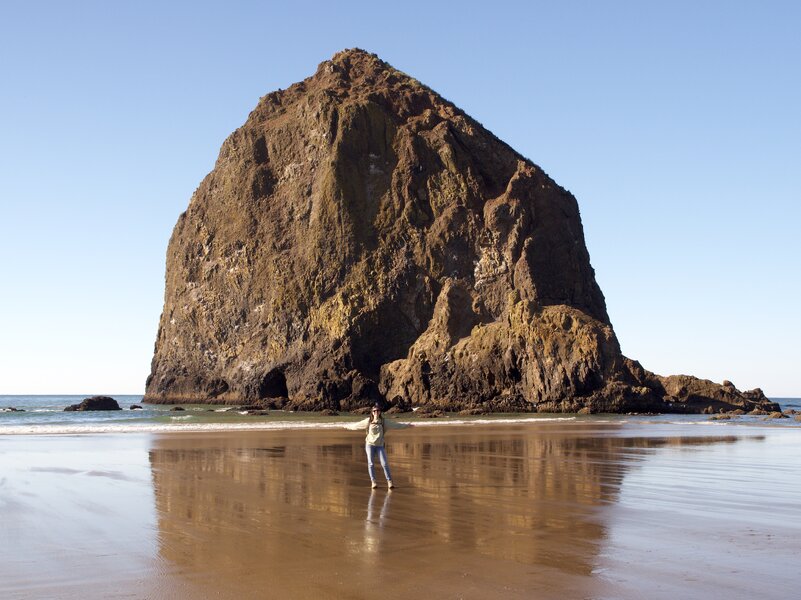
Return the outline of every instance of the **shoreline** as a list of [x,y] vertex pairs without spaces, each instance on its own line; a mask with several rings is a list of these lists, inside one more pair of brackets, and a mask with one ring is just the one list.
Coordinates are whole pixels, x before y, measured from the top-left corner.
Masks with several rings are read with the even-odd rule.
[[[316,413],[300,413],[275,411],[271,416],[249,417],[249,421],[223,422],[190,422],[195,418],[203,419],[209,414],[199,408],[196,412],[189,409],[178,414],[160,417],[171,421],[152,422],[121,422],[101,423],[93,422],[46,424],[0,425],[0,436],[135,434],[171,434],[213,432],[241,432],[298,431],[319,429],[336,430],[365,417],[361,415],[344,414],[336,416],[323,416]],[[435,418],[415,418],[412,412],[388,418],[419,427],[428,428],[463,426],[468,427],[492,427],[500,425],[561,423],[568,422],[598,424],[639,424],[654,425],[663,424],[695,426],[700,425],[731,427],[736,426],[781,428],[801,428],[801,422],[791,418],[783,419],[771,419],[760,416],[745,415],[724,420],[715,419],[708,415],[680,415],[671,413],[655,415],[625,415],[615,414],[581,415],[565,413],[498,413],[475,416],[448,415]]]

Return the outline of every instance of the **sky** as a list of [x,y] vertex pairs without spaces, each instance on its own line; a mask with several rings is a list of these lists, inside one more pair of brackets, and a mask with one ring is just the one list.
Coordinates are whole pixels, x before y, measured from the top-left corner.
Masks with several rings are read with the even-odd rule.
[[223,140],[243,123],[262,95],[312,75],[320,63],[344,48],[365,48],[444,95],[577,196],[593,267],[623,352],[658,374],[687,373],[718,382],[728,378],[741,389],[760,387],[771,397],[801,397],[801,302],[801,2],[727,1],[395,2],[150,2],[0,0],[0,361],[0,394],[143,393],[163,302],[166,247],[175,222],[203,177],[211,170]]

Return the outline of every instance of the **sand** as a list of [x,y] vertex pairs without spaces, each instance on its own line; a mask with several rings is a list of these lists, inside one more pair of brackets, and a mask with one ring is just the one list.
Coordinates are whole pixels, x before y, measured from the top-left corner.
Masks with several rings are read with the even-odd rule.
[[621,598],[794,598],[801,580],[801,479],[797,470],[801,447],[801,430],[755,426],[562,423],[415,428],[388,434],[388,451],[397,489],[370,490],[360,433],[342,430],[52,436],[0,436],[0,598]]

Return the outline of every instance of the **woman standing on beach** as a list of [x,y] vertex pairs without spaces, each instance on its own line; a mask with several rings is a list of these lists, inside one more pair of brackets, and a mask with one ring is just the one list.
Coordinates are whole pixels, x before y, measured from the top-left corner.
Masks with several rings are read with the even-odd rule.
[[366,430],[365,446],[368,466],[372,489],[377,487],[374,465],[374,458],[377,453],[387,481],[388,489],[394,488],[388,463],[384,442],[385,431],[389,429],[400,429],[410,427],[410,424],[399,423],[391,420],[385,420],[382,414],[380,405],[376,404],[371,411],[371,415],[365,419],[356,423],[344,426],[351,430]]

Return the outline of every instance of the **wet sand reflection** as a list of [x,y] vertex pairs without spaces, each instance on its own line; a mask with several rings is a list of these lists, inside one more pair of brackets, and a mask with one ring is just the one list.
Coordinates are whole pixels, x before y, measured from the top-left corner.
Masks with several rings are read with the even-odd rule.
[[150,456],[158,520],[160,556],[187,577],[225,597],[258,597],[267,589],[267,597],[403,597],[440,594],[469,598],[502,597],[566,597],[604,594],[604,583],[593,576],[608,535],[609,509],[617,503],[624,478],[654,451],[667,445],[688,446],[737,442],[738,437],[620,437],[615,426],[588,428],[557,426],[497,426],[490,428],[419,428],[393,434],[387,450],[398,490],[370,490],[361,437],[336,431],[165,436],[153,438]]

